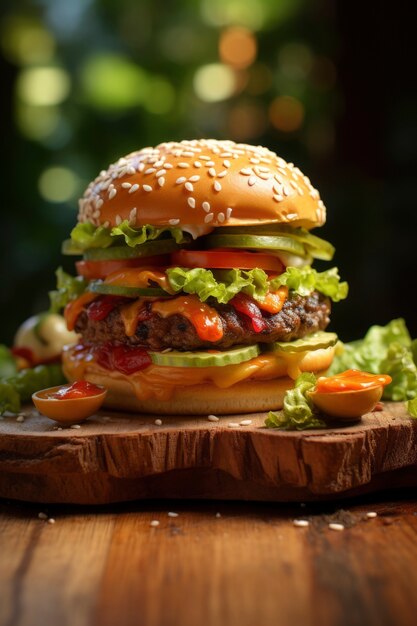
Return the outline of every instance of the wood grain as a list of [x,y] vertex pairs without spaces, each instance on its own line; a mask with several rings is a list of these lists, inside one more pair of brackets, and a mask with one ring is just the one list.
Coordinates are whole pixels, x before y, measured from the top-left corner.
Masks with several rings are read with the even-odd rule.
[[164,417],[162,426],[155,426],[155,416],[100,413],[77,429],[58,430],[53,422],[28,409],[25,422],[19,424],[13,417],[0,420],[0,496],[29,501],[92,504],[151,498],[203,498],[284,501],[301,501],[339,497],[391,487],[417,486],[417,422],[407,417],[403,403],[386,403],[383,411],[366,415],[360,423],[322,431],[286,432],[270,430],[263,427],[265,414],[251,415],[252,425],[228,428],[228,423],[248,419],[247,415],[220,418],[220,422],[211,422],[203,418]]
[[[91,509],[50,505],[46,512],[57,520],[53,526],[37,518],[40,506],[0,503],[0,626],[37,626],[55,624],[66,626],[209,626],[364,626],[414,626],[417,609],[417,572],[417,505],[413,494],[401,493],[394,499],[351,502],[342,509],[331,503],[310,503],[305,506],[250,503],[133,503]],[[309,528],[294,528],[293,519],[301,517],[310,521]],[[329,531],[328,524],[336,521],[345,523],[345,531]],[[365,519],[368,510],[378,511],[377,519]],[[159,528],[149,526],[152,519],[160,520]],[[180,514],[175,519],[167,516],[170,509]]]

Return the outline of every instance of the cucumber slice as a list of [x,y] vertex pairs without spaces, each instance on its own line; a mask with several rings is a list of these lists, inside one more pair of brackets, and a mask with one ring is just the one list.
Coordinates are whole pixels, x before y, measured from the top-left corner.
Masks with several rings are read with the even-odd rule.
[[303,244],[287,236],[275,235],[225,234],[214,234],[206,237],[205,241],[208,248],[220,248],[218,247],[229,248],[256,249],[270,250],[273,252],[280,250],[290,252],[299,256],[306,256],[306,251]]
[[338,337],[336,333],[319,331],[303,338],[289,342],[275,342],[267,346],[265,350],[271,350],[275,352],[301,352],[319,349],[324,349],[335,345],[338,341]]
[[162,289],[157,287],[153,288],[139,288],[127,287],[119,285],[106,284],[101,281],[91,281],[88,287],[88,290],[99,294],[108,295],[123,296],[135,298],[140,296],[145,297],[170,297],[170,295]]
[[71,239],[67,239],[65,240],[64,240],[61,246],[61,251],[63,255],[82,255],[83,251],[76,246]]
[[150,352],[149,354],[153,364],[162,366],[179,367],[211,367],[213,366],[220,367],[228,365],[237,364],[250,360],[258,356],[260,352],[259,346],[255,344],[256,345],[240,346],[229,350],[216,352],[211,351],[191,352],[181,352],[177,351],[163,352]]
[[135,247],[121,246],[111,246],[107,248],[93,248],[87,249],[84,253],[84,260],[114,260],[135,258],[160,255],[172,252],[180,248],[173,238],[146,242]]
[[234,227],[220,227],[216,228],[216,235],[246,235],[286,236],[307,247],[309,254],[315,258],[323,260],[332,260],[335,250],[334,246],[325,240],[320,238],[303,228],[294,228],[281,224],[271,224],[263,224],[258,226]]

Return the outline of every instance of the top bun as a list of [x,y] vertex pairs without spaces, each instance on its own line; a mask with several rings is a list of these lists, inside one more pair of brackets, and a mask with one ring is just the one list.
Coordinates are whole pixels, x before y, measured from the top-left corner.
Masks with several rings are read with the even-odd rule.
[[318,192],[298,168],[264,147],[207,139],[163,143],[154,148],[149,147],[129,154],[104,170],[89,185],[79,203],[79,221],[99,225],[114,226],[127,219],[134,228],[148,224],[177,226],[197,236],[222,225],[235,226],[271,223],[284,223],[309,229],[324,224],[326,215],[325,208]]

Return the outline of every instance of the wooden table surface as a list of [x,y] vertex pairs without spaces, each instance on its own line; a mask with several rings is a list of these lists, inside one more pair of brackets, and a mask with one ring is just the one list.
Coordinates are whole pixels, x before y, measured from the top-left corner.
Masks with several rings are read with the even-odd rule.
[[[368,626],[405,626],[417,624],[417,504],[414,491],[402,491],[344,502],[299,505],[217,502],[162,502],[132,503],[102,507],[48,506],[0,501],[0,626]],[[308,519],[310,523],[306,528],[294,527],[294,518]],[[344,531],[329,530],[328,523],[344,523]],[[46,512],[56,523],[38,519],[38,512]],[[378,518],[365,518],[368,511],[377,511]],[[151,520],[159,520],[159,527],[150,526]],[[177,517],[168,516],[169,511],[178,513]]]

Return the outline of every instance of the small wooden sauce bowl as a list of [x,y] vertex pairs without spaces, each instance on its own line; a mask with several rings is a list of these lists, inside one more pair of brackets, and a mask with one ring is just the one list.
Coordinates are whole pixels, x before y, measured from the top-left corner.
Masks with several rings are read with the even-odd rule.
[[62,385],[40,390],[32,395],[33,402],[38,411],[47,417],[60,423],[69,426],[83,421],[96,412],[102,405],[108,390],[104,388],[100,393],[80,398],[59,399],[50,397],[55,393],[67,385]]
[[309,395],[313,403],[325,414],[345,420],[356,420],[366,413],[371,412],[381,398],[383,393],[383,386],[380,385],[364,389],[338,392],[321,393],[312,391]]

